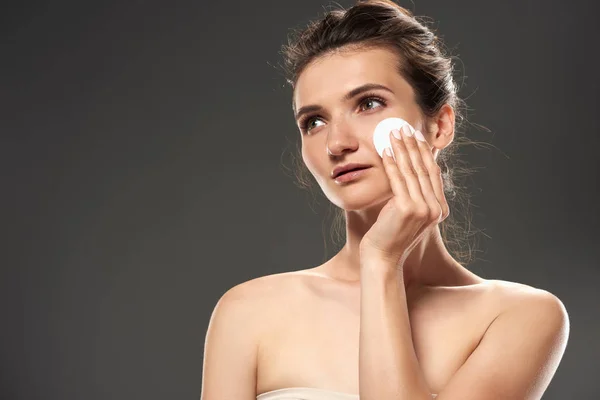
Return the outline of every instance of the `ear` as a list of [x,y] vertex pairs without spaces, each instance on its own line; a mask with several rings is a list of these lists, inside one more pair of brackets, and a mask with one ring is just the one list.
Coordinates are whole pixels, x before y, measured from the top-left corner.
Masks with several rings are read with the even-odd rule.
[[427,121],[427,133],[426,138],[428,142],[433,148],[435,156],[438,152],[449,145],[452,141],[454,137],[455,117],[454,109],[448,104],[444,104],[436,116]]

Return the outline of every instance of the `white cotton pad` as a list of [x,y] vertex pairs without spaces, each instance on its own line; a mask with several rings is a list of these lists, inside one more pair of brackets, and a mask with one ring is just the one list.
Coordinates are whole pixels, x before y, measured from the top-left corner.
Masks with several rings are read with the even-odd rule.
[[373,136],[373,142],[375,146],[376,150],[381,157],[383,157],[383,152],[386,147],[390,147],[393,151],[391,144],[390,139],[390,132],[394,129],[400,130],[403,125],[407,125],[414,134],[415,129],[406,121],[400,118],[386,118],[378,123],[374,131]]

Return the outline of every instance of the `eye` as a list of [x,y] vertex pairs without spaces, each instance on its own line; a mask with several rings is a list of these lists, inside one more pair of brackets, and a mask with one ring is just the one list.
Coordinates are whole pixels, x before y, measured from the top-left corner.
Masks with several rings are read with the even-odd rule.
[[317,127],[312,123],[320,120],[318,117],[314,116],[312,117],[308,117],[303,119],[300,123],[300,130],[304,132],[309,131]]
[[376,108],[378,107],[370,106],[369,108],[369,105],[374,105],[372,104],[378,103],[382,105],[380,106],[385,106],[385,101],[382,99],[378,97],[373,96],[369,96],[362,99],[360,103],[361,109],[362,111],[366,110],[362,107],[367,105],[367,110],[370,109]]

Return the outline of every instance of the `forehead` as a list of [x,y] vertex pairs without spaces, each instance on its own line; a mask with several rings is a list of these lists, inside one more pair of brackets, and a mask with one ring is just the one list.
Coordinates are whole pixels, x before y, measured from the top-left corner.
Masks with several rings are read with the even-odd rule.
[[321,103],[327,98],[339,98],[352,89],[365,83],[378,83],[390,87],[399,85],[407,87],[408,83],[402,78],[398,71],[398,56],[390,50],[383,48],[372,48],[359,50],[346,50],[321,56],[309,64],[299,76],[295,87],[293,100],[296,107],[316,103]]

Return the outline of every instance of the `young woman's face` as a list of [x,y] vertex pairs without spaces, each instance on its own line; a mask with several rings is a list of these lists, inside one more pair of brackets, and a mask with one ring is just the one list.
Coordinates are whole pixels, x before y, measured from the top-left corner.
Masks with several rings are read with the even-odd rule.
[[[381,120],[391,117],[399,117],[410,123],[415,129],[424,131],[420,110],[414,99],[414,91],[408,83],[398,72],[396,55],[388,49],[376,48],[367,50],[339,53],[321,57],[310,64],[300,75],[296,84],[293,98],[297,121],[302,138],[302,157],[307,167],[319,184],[327,197],[336,205],[346,210],[359,210],[378,204],[388,199],[392,194],[381,158],[375,149],[372,139],[374,129]],[[357,163],[371,165],[357,179],[339,184],[330,176],[335,167],[348,163]]]

